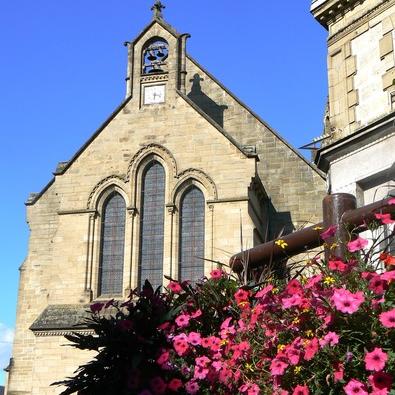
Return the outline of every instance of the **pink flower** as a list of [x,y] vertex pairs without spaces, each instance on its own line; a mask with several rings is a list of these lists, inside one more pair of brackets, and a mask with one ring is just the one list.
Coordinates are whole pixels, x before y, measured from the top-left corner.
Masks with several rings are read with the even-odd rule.
[[346,395],[368,395],[368,393],[366,390],[365,385],[361,382],[357,380],[353,379],[352,378],[344,388]]
[[220,269],[215,269],[211,271],[210,275],[213,280],[217,280],[223,277],[224,276],[224,272]]
[[202,313],[201,309],[196,310],[195,312],[191,313],[191,318],[195,319],[196,318],[200,317],[202,314]]
[[205,379],[209,372],[209,369],[205,368],[201,366],[195,366],[194,373],[194,379],[198,379],[202,380]]
[[168,351],[163,351],[159,357],[158,357],[156,362],[160,365],[162,365],[166,363],[169,360],[170,354]]
[[389,374],[384,372],[377,372],[368,377],[369,382],[372,387],[375,391],[377,390],[381,390],[385,389],[390,390],[392,385],[393,380],[392,375]]
[[293,395],[309,395],[309,391],[308,387],[304,385],[305,386],[297,385],[294,390],[292,394]]
[[384,312],[380,314],[379,319],[382,325],[387,328],[395,328],[395,307],[394,309]]
[[334,375],[333,373],[335,383],[339,381],[343,380],[344,376],[344,365],[340,362],[336,362],[334,365]]
[[376,213],[378,214],[375,214],[376,219],[380,220],[382,223],[383,224],[390,224],[395,223],[395,220],[392,220],[391,218],[391,214],[387,213],[388,214],[382,214]]
[[286,309],[295,306],[299,306],[302,302],[303,299],[302,299],[300,295],[296,294],[295,294],[288,298],[283,298],[281,302],[282,303],[282,307]]
[[211,361],[208,357],[204,356],[199,357],[195,358],[195,363],[197,366],[206,367]]
[[334,332],[328,332],[320,341],[321,348],[327,345],[333,346],[339,343],[339,336]]
[[188,341],[191,345],[196,346],[197,346],[201,344],[201,337],[200,333],[194,332],[190,332],[188,336]]
[[255,384],[251,383],[247,383],[240,386],[239,391],[242,393],[247,393],[247,395],[258,395],[260,394],[260,390],[258,386]]
[[388,204],[391,205],[395,205],[395,198],[392,198],[388,200]]
[[288,366],[288,364],[283,361],[279,359],[273,359],[270,366],[271,374],[274,376],[279,376],[283,375],[285,371]]
[[320,234],[321,239],[323,239],[325,241],[330,238],[334,236],[335,235],[337,230],[337,226],[335,225],[330,225],[325,231]]
[[180,314],[175,320],[176,323],[179,327],[184,328],[182,327],[187,327],[189,324],[190,317],[188,315],[184,314]]
[[388,287],[388,285],[386,281],[382,279],[379,275],[375,274],[370,280],[369,283],[368,288],[376,294],[378,295],[382,295]]
[[367,246],[369,241],[363,238],[359,237],[354,240],[347,243],[347,247],[350,252],[355,252],[361,250]]
[[255,298],[261,298],[265,296],[268,293],[274,289],[273,285],[268,285],[259,291],[255,294]]
[[383,370],[388,359],[388,355],[380,348],[376,348],[371,352],[366,354],[365,357],[365,366],[366,370],[375,371],[377,372]]
[[174,392],[177,392],[180,388],[181,390],[182,385],[182,381],[181,380],[177,378],[173,378],[168,384],[168,389]]
[[249,297],[249,293],[248,291],[241,288],[234,294],[235,301],[236,299],[237,304],[239,304],[242,302],[247,301]]
[[299,350],[293,347],[287,347],[287,350],[286,348],[285,353],[291,365],[296,365],[299,363],[300,359],[300,354],[301,354]]
[[184,334],[180,334],[180,335],[175,336],[173,340],[173,346],[176,352],[179,356],[186,354],[189,349],[188,341],[188,337]]
[[185,386],[187,393],[190,394],[194,395],[194,394],[198,393],[198,392],[200,388],[197,382],[193,380],[187,382]]
[[362,291],[359,291],[354,294],[345,289],[341,288],[339,289],[334,289],[333,295],[331,299],[334,304],[336,309],[344,313],[352,314],[358,310],[360,306],[365,300],[364,296]]
[[182,288],[179,283],[175,282],[174,283],[173,281],[169,283],[167,287],[169,289],[174,293],[178,294],[179,293],[182,291]]
[[348,268],[347,264],[340,260],[330,260],[328,263],[328,268],[333,271],[346,272]]
[[298,280],[294,279],[290,281],[289,281],[285,289],[288,294],[293,295],[297,294],[301,294],[303,293],[303,289],[301,284]]
[[319,343],[317,338],[312,338],[305,346],[305,354],[304,359],[308,361],[314,358],[315,355],[318,351],[319,346],[318,348]]

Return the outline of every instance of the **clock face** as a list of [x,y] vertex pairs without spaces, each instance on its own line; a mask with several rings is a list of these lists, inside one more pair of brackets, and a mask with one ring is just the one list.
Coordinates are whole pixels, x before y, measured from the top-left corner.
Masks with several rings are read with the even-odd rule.
[[152,104],[163,103],[165,100],[165,85],[154,85],[150,86],[145,86],[144,89],[144,104]]

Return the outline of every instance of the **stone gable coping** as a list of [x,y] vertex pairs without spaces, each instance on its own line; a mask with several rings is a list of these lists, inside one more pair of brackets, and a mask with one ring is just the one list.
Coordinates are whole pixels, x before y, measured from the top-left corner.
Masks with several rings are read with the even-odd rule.
[[193,58],[187,54],[187,58],[196,66],[199,68],[222,89],[230,96],[251,115],[277,138],[293,152],[315,172],[323,179],[326,179],[325,175],[313,164],[308,161],[287,141],[265,121],[248,106],[227,88],[214,76],[203,67]]

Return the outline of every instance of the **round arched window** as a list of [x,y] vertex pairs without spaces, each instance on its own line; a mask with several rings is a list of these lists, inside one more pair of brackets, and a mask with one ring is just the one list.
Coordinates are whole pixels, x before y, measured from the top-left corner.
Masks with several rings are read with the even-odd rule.
[[168,45],[167,41],[161,38],[154,38],[147,42],[143,49],[142,64],[142,73],[145,74],[160,73],[167,72]]

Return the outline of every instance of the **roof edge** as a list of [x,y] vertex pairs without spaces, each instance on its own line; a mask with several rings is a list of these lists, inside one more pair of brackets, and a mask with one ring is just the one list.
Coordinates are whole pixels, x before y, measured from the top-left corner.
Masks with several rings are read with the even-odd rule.
[[52,178],[49,182],[39,193],[35,194],[33,198],[25,202],[25,206],[30,206],[34,205],[49,188],[53,184],[55,180],[56,176],[64,174],[67,170],[75,161],[95,139],[102,131],[115,117],[133,97],[131,95],[124,100],[98,128],[72,157],[62,169],[61,171],[57,172],[55,177]]
[[243,154],[249,158],[255,158],[259,160],[258,154],[254,153],[247,152],[230,134],[217,123],[212,119],[202,110],[186,95],[179,90],[177,88],[176,91],[180,97],[182,97],[187,103],[213,126],[222,134]]
[[154,17],[152,21],[132,40],[132,44],[135,45],[137,41],[138,41],[145,35],[147,31],[151,29],[154,24],[157,23],[176,38],[179,38],[181,34],[176,31],[172,26],[162,19],[160,18],[156,18]]
[[273,128],[256,113],[247,105],[242,101],[226,87],[215,77],[208,71],[197,62],[194,58],[187,54],[187,58],[203,71],[228,94],[240,105],[254,117],[258,121],[264,126],[272,133],[282,142],[290,149],[303,161],[324,180],[326,179],[325,175],[312,163],[308,161],[286,140]]

